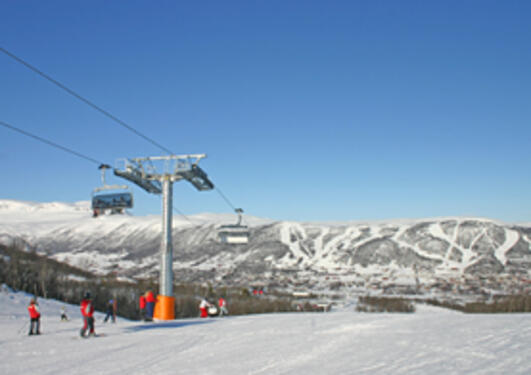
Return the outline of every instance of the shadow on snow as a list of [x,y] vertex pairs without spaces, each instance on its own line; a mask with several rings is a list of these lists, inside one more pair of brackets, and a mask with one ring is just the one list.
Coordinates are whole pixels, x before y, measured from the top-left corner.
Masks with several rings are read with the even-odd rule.
[[193,325],[197,325],[208,324],[213,322],[213,320],[204,320],[200,321],[179,321],[159,322],[144,324],[126,328],[126,330],[134,332],[144,331],[149,330],[158,329],[179,328]]

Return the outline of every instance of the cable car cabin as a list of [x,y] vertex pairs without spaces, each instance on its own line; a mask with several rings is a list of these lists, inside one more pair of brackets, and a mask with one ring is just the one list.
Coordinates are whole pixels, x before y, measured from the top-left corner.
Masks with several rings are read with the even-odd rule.
[[247,244],[249,240],[249,231],[247,226],[239,225],[225,225],[218,228],[218,235],[222,243],[231,244]]
[[94,213],[96,217],[99,213],[103,213],[109,211],[113,214],[119,213],[123,213],[125,209],[133,207],[133,198],[132,193],[128,192],[123,192],[119,193],[115,193],[97,194],[92,197],[92,209]]
[[125,209],[133,207],[133,197],[132,193],[128,191],[123,191],[128,189],[128,185],[107,185],[105,181],[105,174],[107,169],[111,169],[111,165],[103,164],[98,167],[101,171],[101,178],[103,186],[94,189],[91,196],[91,205],[93,212],[93,217],[96,217],[107,212],[114,214],[123,214]]
[[238,220],[236,224],[228,225],[224,225],[218,228],[218,235],[222,243],[233,244],[247,244],[249,240],[249,231],[247,226],[241,224],[242,222],[243,209],[237,207],[235,210],[238,216]]

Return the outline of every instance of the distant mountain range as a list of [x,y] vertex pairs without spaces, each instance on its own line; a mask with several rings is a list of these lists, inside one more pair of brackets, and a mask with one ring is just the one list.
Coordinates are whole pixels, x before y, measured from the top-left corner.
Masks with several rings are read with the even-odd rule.
[[[444,280],[484,280],[490,278],[517,288],[529,282],[531,267],[531,225],[508,224],[486,219],[457,217],[410,220],[393,220],[386,222],[305,223],[267,220],[253,217],[245,217],[245,222],[249,227],[250,239],[248,244],[232,245],[221,243],[218,234],[219,225],[235,223],[234,215],[204,214],[189,217],[189,222],[175,216],[173,234],[175,280],[184,281],[271,285],[289,288],[329,289],[335,287],[368,287],[380,279],[382,285],[391,284],[416,285]],[[156,275],[158,271],[161,236],[161,218],[157,216],[137,217],[126,215],[110,215],[92,218],[88,202],[68,203],[35,203],[0,199],[0,243],[9,245],[15,243],[48,255],[52,258],[102,274],[112,273],[122,277],[135,278]]]

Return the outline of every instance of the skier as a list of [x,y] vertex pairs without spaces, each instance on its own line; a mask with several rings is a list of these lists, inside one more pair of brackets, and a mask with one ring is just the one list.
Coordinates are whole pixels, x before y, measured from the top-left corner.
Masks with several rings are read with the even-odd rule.
[[112,323],[115,323],[115,302],[112,298],[108,303],[106,313],[106,317],[104,318],[104,322],[105,324],[110,317],[112,319]]
[[146,299],[144,295],[140,295],[139,300],[140,317],[143,321],[144,320],[146,319],[145,315],[146,303]]
[[[39,306],[35,299],[36,298],[32,298],[28,307],[28,311],[30,316],[30,330],[28,334],[29,335],[34,335],[32,334],[40,335],[40,315]],[[35,327],[35,334],[34,331],[34,325]]]
[[80,331],[80,336],[84,338],[86,332],[88,328],[89,331],[89,335],[95,336],[94,321],[94,316],[93,318],[94,310],[94,306],[92,302],[90,292],[86,292],[84,298],[81,302],[80,307],[83,318],[84,324]]
[[200,313],[200,317],[202,318],[206,318],[210,315],[208,313],[208,308],[212,306],[211,305],[206,299],[207,298],[203,298],[200,303],[199,307]]
[[218,301],[219,311],[219,315],[220,317],[224,315],[228,315],[228,311],[226,307],[226,302],[224,298],[222,297],[220,297]]
[[61,321],[68,321],[68,318],[66,314],[66,310],[64,306],[62,306],[61,309]]
[[152,291],[151,290],[147,292],[146,293],[146,320],[152,321],[153,320],[153,316],[155,304],[156,300]]

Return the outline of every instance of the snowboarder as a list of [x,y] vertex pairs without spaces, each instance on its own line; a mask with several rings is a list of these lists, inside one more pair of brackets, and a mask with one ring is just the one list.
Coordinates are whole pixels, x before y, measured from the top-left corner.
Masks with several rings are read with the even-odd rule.
[[145,313],[146,305],[146,300],[145,295],[140,295],[139,300],[140,319],[143,320],[145,320],[146,316],[145,318],[146,311]]
[[66,310],[64,306],[62,306],[61,309],[61,321],[68,321],[68,318],[66,314]]
[[155,304],[156,300],[152,291],[151,290],[147,292],[146,293],[146,320],[152,321],[153,320],[153,316]]
[[84,297],[84,298],[81,302],[80,307],[83,318],[84,324],[80,331],[80,337],[86,337],[85,334],[88,328],[89,332],[89,335],[95,336],[94,319],[93,315],[94,313],[94,306],[92,302],[90,293],[88,291]]
[[112,323],[115,323],[115,302],[112,298],[108,303],[107,305],[106,316],[104,319],[104,322],[105,324],[110,317],[112,319]]
[[206,318],[210,315],[208,313],[208,308],[212,306],[211,305],[206,299],[207,298],[203,298],[200,303],[199,307],[200,313],[200,317],[202,318]]
[[30,316],[30,330],[28,334],[29,335],[34,335],[32,334],[40,335],[40,316],[39,306],[35,298],[32,298],[28,307],[28,311]]
[[228,311],[226,307],[226,302],[224,298],[222,297],[220,297],[218,301],[219,311],[219,315],[220,317],[224,315],[228,315]]

